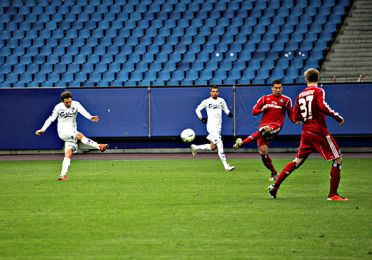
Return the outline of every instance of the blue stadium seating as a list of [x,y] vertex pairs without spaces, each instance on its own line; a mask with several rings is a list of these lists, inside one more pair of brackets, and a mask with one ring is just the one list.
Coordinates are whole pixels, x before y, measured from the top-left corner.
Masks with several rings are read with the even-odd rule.
[[282,1],[200,0],[196,1],[188,0],[106,0],[22,1],[0,1],[0,87],[55,86],[99,86],[106,85],[126,86],[212,84],[267,84],[274,78],[282,78],[285,83],[299,82],[304,69],[310,66],[318,67],[324,58],[352,0],[325,1],[317,0]]

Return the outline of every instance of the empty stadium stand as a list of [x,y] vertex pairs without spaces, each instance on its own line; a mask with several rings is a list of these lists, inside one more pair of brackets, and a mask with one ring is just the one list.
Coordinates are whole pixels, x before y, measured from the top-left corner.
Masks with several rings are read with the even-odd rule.
[[322,81],[328,82],[341,82],[372,81],[372,6],[372,2],[367,0],[355,0],[351,8],[343,26],[334,43],[331,47],[331,50],[321,68]]
[[335,37],[351,4],[351,0],[285,0],[280,1],[268,0],[256,1],[228,0],[39,0],[0,1],[0,87],[62,87],[81,86],[85,87],[106,86],[167,86],[219,84],[270,84],[273,79],[281,77],[286,84],[302,82],[302,72],[309,67],[319,68]]

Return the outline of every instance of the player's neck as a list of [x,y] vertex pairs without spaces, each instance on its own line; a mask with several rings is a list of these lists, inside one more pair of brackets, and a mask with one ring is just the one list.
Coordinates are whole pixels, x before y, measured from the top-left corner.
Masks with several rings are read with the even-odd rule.
[[307,87],[318,87],[318,83],[309,83],[308,82]]

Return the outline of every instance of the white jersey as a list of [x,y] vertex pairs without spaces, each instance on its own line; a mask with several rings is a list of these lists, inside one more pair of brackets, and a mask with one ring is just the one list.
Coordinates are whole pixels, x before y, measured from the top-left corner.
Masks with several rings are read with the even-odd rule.
[[216,100],[211,97],[202,101],[198,106],[195,111],[200,120],[202,117],[201,110],[206,109],[207,114],[208,118],[207,123],[207,131],[210,133],[216,131],[217,131],[221,132],[222,124],[222,111],[223,111],[227,114],[231,113],[230,112],[224,99],[219,97]]
[[76,121],[77,113],[79,113],[89,120],[92,116],[86,110],[78,101],[72,101],[71,107],[67,108],[63,102],[60,103],[55,106],[52,113],[49,117],[45,122],[41,130],[45,131],[50,125],[53,122],[58,118],[57,129],[58,133],[71,132],[77,131],[77,125]]

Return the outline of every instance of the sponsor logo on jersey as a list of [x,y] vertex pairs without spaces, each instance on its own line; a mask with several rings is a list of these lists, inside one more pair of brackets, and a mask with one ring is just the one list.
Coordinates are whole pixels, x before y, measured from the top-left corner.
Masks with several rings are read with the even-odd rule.
[[222,104],[222,102],[218,104],[208,104],[208,108],[213,109],[217,109],[221,108]]
[[67,112],[63,111],[59,113],[59,117],[66,118],[72,117],[77,114],[75,113],[77,112],[72,111],[74,112]]
[[[282,109],[282,107],[278,105],[274,104],[267,104],[269,108],[270,107],[273,108]],[[274,102],[273,101],[273,103],[274,103]],[[276,103],[276,102],[275,101],[275,103]]]

